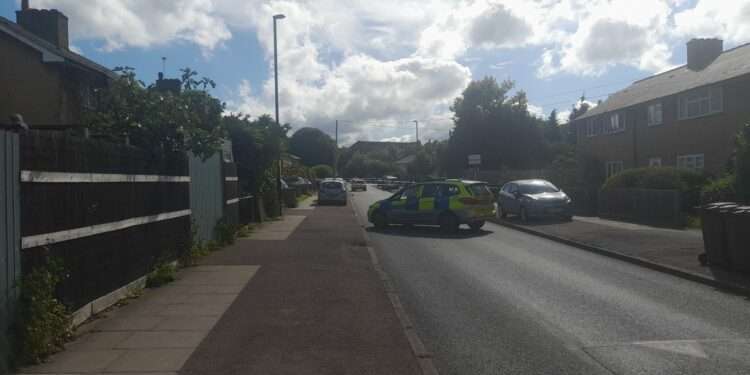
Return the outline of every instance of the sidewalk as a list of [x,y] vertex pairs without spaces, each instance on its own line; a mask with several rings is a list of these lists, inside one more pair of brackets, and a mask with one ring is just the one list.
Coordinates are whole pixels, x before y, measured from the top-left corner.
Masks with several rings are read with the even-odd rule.
[[515,217],[502,220],[494,220],[499,224],[588,250],[593,251],[713,286],[732,290],[743,293],[750,293],[750,276],[715,267],[701,265],[698,260],[698,255],[704,252],[702,233],[696,230],[680,230],[659,228],[590,217],[576,217],[570,222],[538,220],[525,224]]
[[283,220],[267,222],[255,229],[249,238],[238,239],[236,243],[203,259],[201,265],[181,271],[177,281],[158,289],[146,290],[143,296],[83,327],[84,334],[44,365],[23,369],[23,374],[102,373],[218,374],[421,374],[420,366],[380,279],[372,264],[363,236],[350,207],[306,207],[286,210]]

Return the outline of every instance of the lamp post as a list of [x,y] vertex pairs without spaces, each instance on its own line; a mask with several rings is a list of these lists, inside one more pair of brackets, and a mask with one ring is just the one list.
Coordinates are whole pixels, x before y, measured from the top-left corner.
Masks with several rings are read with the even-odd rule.
[[[273,16],[273,27],[274,49],[274,70],[275,92],[275,119],[277,127],[280,127],[279,118],[278,81],[277,38],[277,20],[283,19],[286,17],[282,14],[277,14]],[[276,173],[277,181],[277,191],[279,215],[282,215],[282,202],[283,198],[282,194],[281,173],[281,168],[282,162],[280,153],[277,163]]]

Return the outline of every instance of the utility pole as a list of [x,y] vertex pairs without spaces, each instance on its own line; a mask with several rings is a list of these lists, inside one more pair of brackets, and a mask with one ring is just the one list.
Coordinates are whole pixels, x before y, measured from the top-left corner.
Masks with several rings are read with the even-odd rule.
[[[278,14],[273,16],[273,27],[274,49],[274,70],[275,92],[275,116],[276,126],[280,128],[279,117],[279,106],[278,83],[278,72],[277,49],[277,20],[286,18],[283,14]],[[282,165],[281,154],[279,154],[276,171],[277,186],[278,214],[282,215],[282,202],[283,198],[281,178],[281,169]]]
[[419,133],[418,124],[418,120],[411,121],[415,123],[416,137],[416,143],[419,143]]
[[338,151],[339,153],[338,146],[338,125],[339,121],[335,119],[335,144],[334,165],[334,176],[339,178],[338,173]]

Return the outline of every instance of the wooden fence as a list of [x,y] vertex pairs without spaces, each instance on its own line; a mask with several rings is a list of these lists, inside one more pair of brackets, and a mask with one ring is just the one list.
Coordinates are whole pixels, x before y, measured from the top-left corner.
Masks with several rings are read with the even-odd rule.
[[[0,340],[5,340],[4,334],[11,323],[15,301],[17,297],[19,279],[21,274],[20,257],[20,233],[19,160],[19,136],[12,132],[0,130],[0,270],[1,274],[0,279],[0,328],[2,332]],[[0,342],[0,372],[4,370],[5,357],[8,346]]]
[[240,224],[239,215],[239,203],[240,199],[239,194],[239,180],[235,163],[227,162],[222,163],[223,185],[224,219],[227,224],[235,226]]
[[671,190],[631,189],[613,189],[599,192],[598,212],[600,217],[624,220],[653,225],[673,227],[685,227],[686,218],[681,208],[681,195],[679,191]]
[[175,260],[187,250],[190,242],[190,180],[186,156],[181,154],[154,156],[140,149],[77,137],[58,132],[30,132],[21,138],[21,212],[22,260],[24,272],[41,263],[49,256],[56,256],[63,260],[69,275],[59,288],[59,296],[70,309],[76,309],[145,275],[158,263]]

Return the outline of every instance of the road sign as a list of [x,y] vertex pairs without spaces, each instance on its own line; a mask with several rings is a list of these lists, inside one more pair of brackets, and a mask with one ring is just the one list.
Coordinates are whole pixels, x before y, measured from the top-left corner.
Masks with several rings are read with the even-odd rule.
[[468,155],[468,164],[473,166],[474,165],[481,165],[481,155],[479,154],[470,154],[472,155]]

